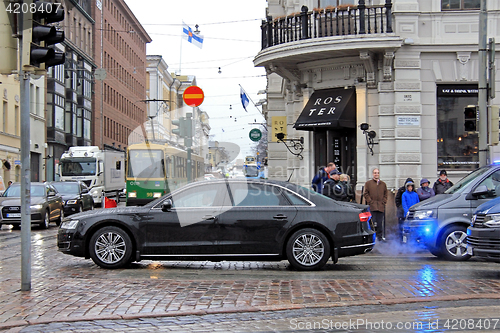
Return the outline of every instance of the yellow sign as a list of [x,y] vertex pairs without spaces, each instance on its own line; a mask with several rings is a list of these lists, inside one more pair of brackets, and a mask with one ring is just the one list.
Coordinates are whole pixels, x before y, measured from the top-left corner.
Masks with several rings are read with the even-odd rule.
[[286,116],[273,116],[272,119],[272,130],[271,134],[272,134],[271,142],[277,142],[277,136],[275,136],[279,133],[283,133],[285,138],[287,137],[287,127]]

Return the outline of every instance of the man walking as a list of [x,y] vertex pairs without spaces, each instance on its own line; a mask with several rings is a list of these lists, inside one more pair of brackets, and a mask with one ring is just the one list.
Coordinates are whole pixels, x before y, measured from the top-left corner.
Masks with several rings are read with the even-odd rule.
[[327,167],[321,168],[318,172],[314,177],[312,181],[312,187],[315,191],[319,193],[323,193],[323,185],[326,180],[330,179],[330,172],[331,172],[336,169],[336,167],[335,163],[331,162],[329,163],[328,163]]
[[363,195],[367,203],[370,207],[370,211],[372,215],[373,222],[378,240],[385,240],[385,220],[385,208],[387,201],[387,188],[386,183],[380,180],[380,172],[378,168],[373,170],[373,178],[365,183],[364,187],[364,191]]

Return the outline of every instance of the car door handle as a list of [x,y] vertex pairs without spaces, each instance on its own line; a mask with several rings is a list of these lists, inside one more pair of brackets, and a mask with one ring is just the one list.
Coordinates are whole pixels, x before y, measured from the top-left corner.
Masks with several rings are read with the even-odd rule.
[[282,214],[277,214],[279,215],[275,215],[273,218],[277,220],[282,220],[287,219],[287,216],[286,216]]

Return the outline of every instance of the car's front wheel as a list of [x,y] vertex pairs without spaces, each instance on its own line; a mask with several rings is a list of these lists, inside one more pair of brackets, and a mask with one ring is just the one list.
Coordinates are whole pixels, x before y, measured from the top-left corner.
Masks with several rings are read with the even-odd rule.
[[129,263],[132,253],[132,243],[130,238],[124,230],[117,227],[109,226],[100,229],[95,232],[91,238],[89,247],[90,256],[94,262],[101,267],[112,269],[120,268]]
[[287,243],[286,251],[288,260],[294,269],[303,270],[316,270],[322,268],[328,260],[330,256],[330,245],[328,240],[325,235],[316,229],[307,228],[296,231],[290,238]]
[[50,217],[49,212],[50,211],[46,210],[41,222],[40,223],[40,227],[43,229],[48,229],[49,227],[50,221]]
[[446,260],[457,261],[463,261],[468,260],[471,256],[467,252],[467,235],[465,226],[453,225],[444,230],[440,240],[440,256]]

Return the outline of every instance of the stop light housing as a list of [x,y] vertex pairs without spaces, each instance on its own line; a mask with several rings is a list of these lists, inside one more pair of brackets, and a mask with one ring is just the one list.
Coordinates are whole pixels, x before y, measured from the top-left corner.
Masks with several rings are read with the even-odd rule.
[[465,107],[464,112],[464,131],[467,132],[476,132],[477,130],[477,106],[473,105],[469,105]]
[[[24,56],[22,60],[24,66],[32,66],[36,68],[43,69],[53,66],[59,65],[65,63],[65,53],[56,51],[54,44],[63,42],[65,38],[64,31],[56,29],[56,27],[47,24],[55,23],[64,20],[64,8],[58,3],[35,0],[33,1],[28,1],[30,10],[29,12],[23,14],[24,18],[23,27],[23,54],[26,54],[26,60]],[[29,49],[29,57],[27,53]]]
[[176,128],[172,129],[172,133],[177,135],[182,138],[184,138],[185,137],[187,133],[186,122],[186,118],[182,117],[180,117],[180,118],[176,120],[172,120],[172,122],[171,122],[173,126],[178,126],[178,128]]

